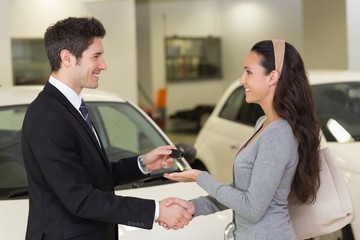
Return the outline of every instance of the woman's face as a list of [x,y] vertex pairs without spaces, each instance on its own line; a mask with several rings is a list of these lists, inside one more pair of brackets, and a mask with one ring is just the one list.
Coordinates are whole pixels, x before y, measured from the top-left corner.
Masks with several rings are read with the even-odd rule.
[[265,73],[265,68],[261,64],[262,56],[254,52],[250,52],[247,56],[245,60],[244,68],[244,72],[240,79],[240,84],[244,86],[246,98],[246,103],[256,103],[261,105],[268,99],[272,101],[271,95],[270,84],[270,75]]

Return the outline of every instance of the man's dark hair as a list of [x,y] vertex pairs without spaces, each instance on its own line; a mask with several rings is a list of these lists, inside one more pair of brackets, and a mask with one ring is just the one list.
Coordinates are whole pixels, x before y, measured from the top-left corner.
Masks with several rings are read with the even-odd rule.
[[106,35],[106,31],[102,23],[98,20],[92,17],[84,17],[80,18],[72,17],[56,22],[53,26],[48,27],[44,35],[45,47],[51,68],[52,72],[59,70],[61,65],[60,52],[65,49],[72,53],[76,58],[78,62],[81,58],[83,53],[93,42],[96,37],[102,38]]

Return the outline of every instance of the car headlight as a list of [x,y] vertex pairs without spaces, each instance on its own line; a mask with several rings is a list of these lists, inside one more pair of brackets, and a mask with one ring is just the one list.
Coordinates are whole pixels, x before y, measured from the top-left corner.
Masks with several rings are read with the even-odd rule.
[[234,233],[235,227],[233,223],[229,223],[225,229],[224,234],[224,240],[232,240],[236,239],[234,237],[233,231]]

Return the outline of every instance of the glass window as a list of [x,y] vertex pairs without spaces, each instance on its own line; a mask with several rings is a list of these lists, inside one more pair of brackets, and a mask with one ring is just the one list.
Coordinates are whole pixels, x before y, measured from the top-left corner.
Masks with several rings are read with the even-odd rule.
[[47,59],[44,43],[44,39],[11,39],[12,50],[12,54],[14,85],[29,85],[44,84],[47,80],[50,74],[50,66]]
[[261,108],[258,104],[246,103],[245,98],[244,89],[241,87],[237,87],[227,100],[219,115],[219,117],[232,121],[252,126],[255,126],[257,119],[264,114]]
[[313,91],[315,96],[317,113],[321,123],[322,130],[327,141],[336,141],[340,142],[359,141],[360,137],[360,82],[340,82],[339,83],[316,85],[312,86]]
[[116,157],[110,157],[110,161],[115,161],[121,158],[142,154],[147,152],[158,146],[168,144],[155,128],[150,124],[148,120],[133,107],[126,103],[93,103],[89,102],[87,105],[93,122],[102,140],[104,147],[110,156],[116,148],[119,152]]
[[165,38],[166,62],[166,77],[169,82],[199,79],[219,79],[222,77],[221,56],[221,43],[220,38],[214,37],[203,38],[191,37],[169,37]]
[[[146,117],[129,103],[107,102],[94,102],[88,101],[87,105],[89,112],[91,118],[104,146],[104,149],[110,161],[113,162],[125,158],[143,154],[159,146],[169,144],[157,129]],[[0,107],[0,199],[8,199],[10,194],[14,197],[27,197],[27,179],[21,151],[21,129],[27,106]],[[121,189],[134,188],[171,183],[172,181],[163,178],[163,173],[187,169],[190,166],[182,159],[173,164],[172,168],[153,171],[150,176],[145,179],[135,182],[117,187],[117,189]]]
[[25,169],[24,169],[21,151],[21,146],[20,142],[21,138],[21,130],[23,119],[25,114],[26,108],[25,106],[15,106],[11,107],[6,107],[0,108],[0,189],[17,188],[27,187],[27,181]]

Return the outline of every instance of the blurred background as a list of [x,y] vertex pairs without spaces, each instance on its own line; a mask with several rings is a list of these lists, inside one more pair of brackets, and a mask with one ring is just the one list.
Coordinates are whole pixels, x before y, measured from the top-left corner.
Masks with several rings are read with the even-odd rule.
[[302,53],[307,69],[360,69],[360,63],[357,59],[360,51],[356,42],[360,41],[360,31],[356,26],[359,20],[360,3],[356,0],[220,0],[53,0],[0,0],[0,21],[2,25],[2,33],[0,37],[0,45],[3,55],[0,66],[1,77],[0,82],[1,86],[14,85],[42,84],[48,79],[49,69],[43,45],[43,34],[48,26],[60,19],[72,16],[94,16],[103,22],[107,30],[107,35],[104,40],[105,56],[109,69],[103,72],[99,88],[123,95],[140,105],[166,132],[195,132],[200,128],[213,107],[230,83],[241,75],[243,60],[251,47],[255,42],[266,39],[284,39],[294,45]]

